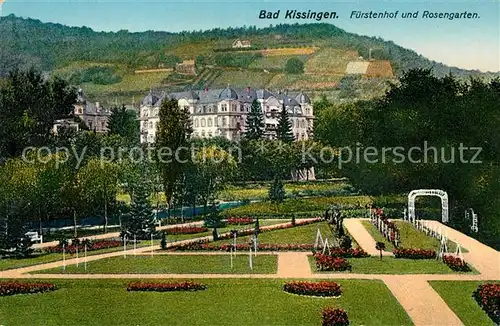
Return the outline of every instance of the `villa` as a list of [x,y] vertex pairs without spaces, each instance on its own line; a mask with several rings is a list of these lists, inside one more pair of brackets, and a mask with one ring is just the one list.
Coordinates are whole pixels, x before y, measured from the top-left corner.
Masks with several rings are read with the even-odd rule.
[[156,129],[159,119],[159,110],[163,101],[172,99],[177,100],[179,106],[188,110],[192,119],[193,132],[192,136],[199,138],[210,138],[219,136],[231,140],[239,141],[245,130],[246,118],[251,109],[252,101],[257,100],[260,104],[264,114],[265,124],[265,136],[270,139],[275,138],[280,113],[284,104],[288,112],[292,126],[293,134],[296,140],[305,140],[311,138],[314,118],[313,111],[313,106],[309,97],[301,92],[297,93],[281,92],[273,93],[265,89],[236,89],[229,87],[222,89],[209,89],[171,93],[162,92],[157,94],[150,92],[142,101],[140,107],[140,119],[141,143],[151,143],[155,142]]

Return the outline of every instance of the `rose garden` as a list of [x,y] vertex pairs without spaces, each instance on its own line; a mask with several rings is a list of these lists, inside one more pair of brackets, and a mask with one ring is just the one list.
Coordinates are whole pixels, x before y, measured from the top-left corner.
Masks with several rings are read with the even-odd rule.
[[[412,218],[407,210],[394,210],[376,206],[373,199],[353,193],[348,196],[341,195],[300,200],[309,204],[307,209],[280,207],[281,216],[266,213],[265,201],[208,214],[203,220],[192,219],[181,223],[158,225],[149,237],[138,237],[133,230],[34,244],[34,252],[27,258],[7,258],[0,260],[1,277],[0,286],[1,319],[7,324],[147,324],[163,323],[185,325],[225,324],[248,325],[281,325],[287,323],[302,325],[400,325],[423,324],[424,318],[442,318],[423,313],[438,299],[442,299],[441,306],[432,308],[449,315],[446,319],[469,325],[486,325],[500,322],[500,292],[497,261],[485,259],[493,250],[437,220]],[[412,287],[412,282],[422,282],[426,288]],[[415,302],[400,299],[411,295]],[[431,290],[432,297],[425,296]]]

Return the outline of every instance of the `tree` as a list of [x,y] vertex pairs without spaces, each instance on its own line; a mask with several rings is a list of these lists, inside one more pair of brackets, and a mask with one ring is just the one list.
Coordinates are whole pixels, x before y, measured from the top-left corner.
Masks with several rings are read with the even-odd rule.
[[160,166],[162,173],[164,189],[169,211],[171,209],[175,190],[179,181],[181,181],[186,167],[183,162],[186,162],[188,154],[186,150],[178,150],[188,144],[188,139],[193,131],[191,123],[189,110],[179,108],[177,100],[171,100],[169,101],[164,101],[159,111],[159,122],[156,137],[156,146],[158,150],[168,149],[173,153],[177,153],[176,157],[171,157],[163,162]]
[[294,141],[294,137],[293,135],[291,122],[288,113],[286,106],[283,103],[281,113],[279,117],[277,129],[277,139],[282,141],[286,143],[290,143]]
[[125,225],[124,231],[129,234],[133,239],[134,235],[136,238],[145,240],[150,238],[155,231],[154,216],[149,200],[149,193],[144,180],[134,186],[132,195],[132,199],[130,211],[127,222]]
[[245,139],[250,140],[255,140],[262,139],[264,135],[264,129],[265,127],[264,118],[261,106],[257,99],[254,99],[251,106],[251,110],[246,119],[246,129],[244,135]]
[[167,248],[167,244],[166,231],[163,231],[161,234],[161,240],[160,245],[162,250],[166,250]]
[[205,227],[210,228],[214,228],[214,229],[222,227],[226,226],[225,225],[225,224],[221,217],[218,205],[216,203],[212,203],[209,210],[209,214],[205,217],[204,222]]
[[108,224],[108,215],[110,203],[115,202],[118,184],[118,178],[119,174],[118,169],[118,165],[114,163],[103,161],[97,158],[91,158],[78,172],[78,180],[81,186],[80,191],[83,192],[79,195],[86,199],[88,205],[92,205],[97,208],[102,206],[104,218],[104,233],[106,233]]
[[112,108],[111,113],[107,124],[109,132],[108,133],[112,135],[118,135],[122,137],[126,140],[128,144],[135,144],[139,142],[140,128],[138,119],[135,112],[131,110],[127,110],[124,105],[120,108],[116,107]]
[[23,71],[13,70],[4,82],[0,83],[0,121],[2,121],[2,128],[0,128],[0,158],[11,157],[21,154],[24,148],[31,146],[40,147],[50,145],[52,137],[52,130],[54,121],[69,116],[73,109],[73,105],[76,101],[76,90],[68,85],[66,81],[58,78],[46,79],[41,73],[34,70]]
[[210,146],[208,147],[202,147],[195,156],[194,159],[196,178],[196,185],[199,198],[205,207],[210,202],[215,200],[217,194],[222,188],[226,180],[230,179],[236,168],[236,163],[232,155],[221,149],[215,146]]
[[303,61],[297,58],[291,58],[286,62],[285,67],[285,72],[289,74],[300,74],[304,72],[304,65]]
[[380,254],[380,259],[381,261],[383,256],[382,252],[386,249],[385,243],[381,242],[376,242],[376,250],[379,250]]
[[284,202],[283,201],[285,197],[285,191],[283,183],[280,178],[276,177],[271,183],[269,187],[268,195],[269,199],[272,203],[278,204],[282,202]]

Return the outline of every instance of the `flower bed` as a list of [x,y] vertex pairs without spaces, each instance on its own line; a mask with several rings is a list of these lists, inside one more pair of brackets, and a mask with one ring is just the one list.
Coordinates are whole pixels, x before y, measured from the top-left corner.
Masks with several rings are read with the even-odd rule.
[[344,258],[340,257],[336,257],[329,255],[317,253],[313,256],[315,260],[316,266],[318,271],[347,271],[345,270],[351,271],[352,267],[350,263]]
[[15,281],[0,281],[0,296],[5,296],[19,294],[30,294],[47,292],[56,290],[57,288],[55,284],[51,283],[30,283]]
[[443,255],[443,262],[451,268],[452,270],[462,272],[470,272],[471,270],[466,261],[458,257],[456,257],[449,255]]
[[328,307],[323,309],[322,314],[322,326],[348,326],[349,322],[347,314],[343,309],[333,308]]
[[[336,257],[349,258],[362,258],[369,257],[370,255],[360,248],[351,248],[347,249],[341,248],[331,248],[329,251],[329,255]],[[315,253],[313,250],[313,254]]]
[[226,222],[229,225],[243,225],[250,224],[254,223],[254,219],[249,217],[231,217],[227,219]]
[[396,248],[393,253],[395,258],[399,258],[418,259],[432,259],[436,258],[436,253],[434,250],[416,249],[398,249]]
[[478,303],[481,307],[489,316],[496,324],[500,324],[500,283],[487,283],[479,286],[473,293],[473,297]]
[[[205,242],[198,242],[176,246],[171,248],[171,250],[176,251],[225,251],[230,252],[232,245],[230,244],[224,244],[216,245]],[[258,244],[258,250],[263,251],[311,251],[313,248],[313,244]],[[249,244],[236,244],[236,250],[245,251],[249,250],[250,246]]]
[[204,227],[191,227],[185,226],[187,227],[178,227],[170,228],[166,230],[166,233],[170,235],[185,234],[193,234],[207,232],[208,230],[208,228]]
[[[103,240],[91,241],[84,239],[86,240],[82,240],[80,244],[70,245],[66,245],[64,249],[66,253],[71,254],[75,253],[78,248],[79,253],[85,251],[85,242],[87,245],[87,251],[93,251],[98,250],[118,247],[123,245],[122,241],[114,240]],[[43,249],[47,252],[52,253],[63,253],[63,247],[58,245],[59,246],[54,246]]]
[[127,291],[144,291],[161,292],[184,291],[195,291],[206,290],[207,286],[203,284],[189,281],[185,281],[181,282],[164,282],[160,283],[156,282],[135,282],[129,283],[127,287]]
[[332,281],[311,282],[303,281],[296,281],[294,282],[288,282],[284,284],[283,289],[286,292],[301,295],[306,295],[326,297],[338,297],[342,294],[342,290],[339,284]]

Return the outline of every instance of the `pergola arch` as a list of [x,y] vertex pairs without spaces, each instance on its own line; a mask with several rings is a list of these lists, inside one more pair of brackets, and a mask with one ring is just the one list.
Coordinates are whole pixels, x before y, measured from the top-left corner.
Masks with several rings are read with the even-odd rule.
[[447,223],[449,219],[448,196],[446,192],[442,190],[434,189],[417,189],[419,190],[414,190],[409,193],[408,198],[408,213],[409,221],[415,221],[416,217],[415,212],[415,201],[416,197],[421,196],[435,196],[440,197],[442,206],[442,222]]

